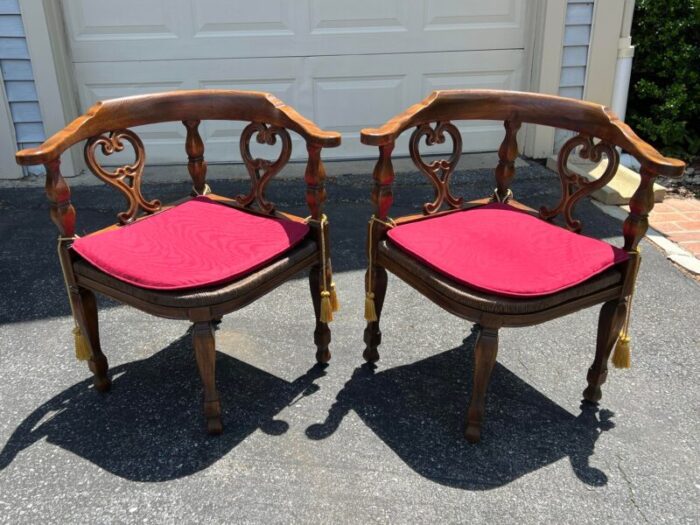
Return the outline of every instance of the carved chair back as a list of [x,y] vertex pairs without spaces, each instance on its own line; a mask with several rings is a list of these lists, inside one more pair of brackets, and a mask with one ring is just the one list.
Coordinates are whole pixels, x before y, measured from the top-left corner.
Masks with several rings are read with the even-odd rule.
[[[495,187],[493,200],[504,202],[511,198],[510,184],[515,173],[514,162],[518,154],[517,133],[524,123],[562,128],[576,133],[561,149],[558,156],[558,170],[561,182],[562,194],[558,204],[551,208],[543,207],[538,211],[541,218],[550,220],[562,213],[567,228],[577,232],[581,231],[581,223],[572,216],[573,208],[582,198],[605,185],[614,177],[619,165],[618,147],[636,157],[641,164],[641,182],[630,203],[630,215],[624,226],[625,249],[634,250],[647,229],[647,216],[653,205],[653,180],[657,175],[676,176],[682,173],[684,165],[681,161],[664,157],[642,140],[607,108],[594,103],[541,94],[491,90],[434,91],[429,97],[389,121],[380,128],[362,130],[361,139],[364,144],[378,146],[380,155],[374,172],[375,185],[373,196],[376,217],[385,222],[393,199],[391,187],[394,175],[390,157],[396,140],[406,129],[415,128],[409,140],[409,150],[413,162],[434,186],[435,198],[423,206],[423,215],[431,215],[445,208],[454,209],[464,206],[463,199],[454,195],[450,188],[450,181],[462,152],[462,136],[452,121],[469,120],[503,120],[506,134],[498,152],[499,161],[495,171]],[[581,158],[597,162],[606,157],[608,166],[597,180],[589,180],[576,174],[567,165],[570,156],[575,150]],[[422,139],[427,146],[445,143],[447,136],[452,140],[452,151],[448,158],[426,163],[418,148]],[[373,236],[379,240],[381,231]],[[387,227],[379,223],[380,230]]]
[[[142,125],[181,120],[187,131],[185,146],[194,195],[210,192],[206,182],[207,165],[204,157],[204,144],[198,130],[201,120],[225,120],[248,121],[240,136],[240,152],[251,179],[251,190],[234,198],[239,205],[268,214],[274,213],[274,205],[266,199],[265,190],[269,182],[290,160],[292,143],[288,130],[294,131],[306,141],[308,156],[306,175],[307,188],[306,195],[312,218],[320,221],[325,193],[324,184],[325,172],[320,157],[321,148],[340,145],[339,133],[324,131],[270,94],[257,92],[225,90],[195,90],[136,96],[99,102],[39,147],[17,153],[17,161],[22,165],[44,164],[47,171],[47,192],[52,204],[52,216],[63,237],[74,236],[75,212],[70,204],[70,191],[60,172],[60,154],[73,145],[86,139],[84,154],[86,165],[97,177],[118,189],[127,200],[127,209],[117,215],[121,225],[131,222],[142,212],[148,214],[162,209],[160,201],[144,199],[141,186],[146,159],[144,144],[131,128]],[[136,157],[133,162],[111,169],[101,165],[97,155],[98,148],[105,157],[123,151],[128,142]],[[259,144],[273,145],[280,139],[282,149],[275,161],[253,157],[249,146],[254,136]]]

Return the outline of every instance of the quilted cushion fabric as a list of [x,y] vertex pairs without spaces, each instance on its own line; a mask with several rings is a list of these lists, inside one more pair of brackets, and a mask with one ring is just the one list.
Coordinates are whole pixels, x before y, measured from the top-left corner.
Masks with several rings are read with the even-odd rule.
[[145,288],[160,290],[176,290],[215,285],[230,281],[254,271],[300,242],[310,230],[305,224],[248,213],[216,202],[206,197],[198,197],[160,213],[125,226],[77,239],[72,248],[82,257],[101,270],[123,281]]
[[580,283],[628,258],[627,253],[602,241],[571,232],[525,213],[506,204],[494,203],[472,209],[403,224],[388,231],[390,241],[428,266],[460,283],[479,290],[508,297],[534,297],[558,292]]

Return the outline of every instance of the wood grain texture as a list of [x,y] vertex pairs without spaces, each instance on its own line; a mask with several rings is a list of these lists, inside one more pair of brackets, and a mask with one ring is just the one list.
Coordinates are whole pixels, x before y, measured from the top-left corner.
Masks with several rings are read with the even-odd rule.
[[[340,144],[340,135],[336,132],[324,131],[273,96],[265,93],[223,90],[199,90],[154,94],[99,102],[39,147],[21,151],[16,156],[17,162],[24,165],[43,163],[46,168],[46,193],[50,203],[50,215],[60,234],[59,252],[75,320],[90,348],[89,368],[93,373],[96,390],[109,390],[108,364],[100,346],[94,291],[149,313],[166,318],[190,320],[193,324],[193,342],[198,367],[204,388],[204,412],[209,433],[216,434],[222,431],[220,404],[215,383],[215,343],[212,323],[220,321],[222,316],[248,305],[307,268],[312,267],[311,290],[321,289],[322,267],[326,269],[324,282],[331,283],[330,249],[321,250],[321,245],[329,246],[328,228],[319,228],[326,198],[325,171],[321,157],[322,147],[333,147]],[[311,232],[298,252],[289,252],[236,281],[221,286],[189,290],[191,300],[174,301],[169,291],[157,293],[125,283],[94,268],[89,276],[76,274],[74,268],[87,263],[69,248],[75,233],[76,211],[71,202],[71,192],[60,171],[60,154],[72,145],[87,139],[84,152],[88,166],[96,176],[119,190],[127,199],[128,209],[118,215],[119,222],[93,234],[113,230],[133,221],[146,220],[149,213],[168,209],[189,200],[191,196],[166,204],[144,199],[140,189],[146,156],[144,145],[130,127],[167,121],[181,121],[187,130],[185,145],[194,195],[208,193],[208,197],[220,204],[241,209],[247,213],[274,217],[295,222],[307,222],[304,218],[277,210],[265,197],[265,187],[288,161],[291,148],[290,129],[305,138],[309,156],[305,175],[307,204],[311,213]],[[199,132],[200,121],[206,119],[250,121],[241,138],[241,151],[251,177],[251,190],[247,195],[232,198],[211,193],[206,183],[207,164],[204,158],[204,143]],[[112,170],[105,169],[98,160],[96,151],[109,155],[124,149],[125,143],[130,144],[136,154],[133,162]],[[282,150],[277,160],[254,159],[250,152],[250,140],[254,135],[261,144],[273,145],[278,138],[282,140]],[[318,323],[314,336],[318,362],[327,362],[329,358],[330,331],[326,323]],[[313,295],[314,308],[318,310],[319,292]]]
[[[374,293],[375,307],[381,313],[386,285],[386,272],[390,271],[442,308],[455,315],[482,326],[475,350],[474,383],[464,436],[471,442],[479,441],[484,416],[485,394],[498,349],[498,330],[503,327],[534,325],[603,303],[599,324],[595,360],[587,375],[588,386],[584,394],[585,399],[596,402],[602,397],[601,387],[607,375],[607,361],[619,333],[634,285],[640,258],[636,249],[648,228],[648,216],[653,206],[653,183],[656,176],[680,176],[686,166],[681,160],[665,157],[642,140],[607,108],[593,103],[540,94],[490,90],[437,91],[379,127],[361,130],[362,143],[380,147],[371,194],[374,215],[385,223],[372,221],[368,231],[367,250],[371,260],[365,277],[366,291]],[[637,158],[642,164],[640,184],[630,202],[630,214],[623,226],[624,248],[629,254],[628,262],[619,265],[610,281],[596,287],[592,279],[566,290],[572,295],[563,302],[542,303],[536,306],[521,304],[503,297],[494,309],[489,301],[499,301],[498,296],[486,295],[465,286],[463,290],[452,290],[461,286],[447,278],[436,280],[420,261],[403,262],[397,254],[387,249],[378,250],[380,243],[386,243],[387,222],[393,201],[392,185],[394,178],[391,155],[395,142],[401,133],[415,127],[410,143],[412,159],[436,189],[436,199],[424,206],[423,213],[393,218],[395,225],[424,220],[485,204],[493,200],[507,200],[510,205],[540,218],[551,219],[561,213],[568,229],[580,231],[582,224],[571,215],[577,202],[608,182],[616,174],[619,158],[616,147],[620,147]],[[440,142],[440,131],[451,135],[454,143],[461,140],[452,134],[446,122],[477,120],[504,120],[505,136],[498,152],[499,162],[495,169],[496,194],[465,203],[448,191],[449,177],[454,170],[455,150],[450,159],[426,165],[417,149],[418,141],[425,136],[427,144]],[[566,143],[559,156],[559,171],[562,193],[560,200],[553,208],[541,208],[539,213],[514,199],[509,189],[515,173],[514,162],[518,154],[517,131],[523,122],[558,127],[578,133]],[[584,158],[597,162],[607,157],[608,168],[600,179],[592,182],[579,177],[567,168],[567,161],[574,151]],[[364,331],[366,347],[363,356],[372,363],[379,358],[378,347],[381,342],[381,332],[377,321],[368,323]]]
[[299,134],[309,143],[324,147],[337,147],[340,143],[340,133],[322,130],[271,94],[253,91],[213,90],[185,90],[120,98],[96,103],[84,114],[45,141],[41,146],[20,151],[15,158],[20,165],[43,164],[58,157],[73,144],[115,129],[125,129],[141,125],[172,121],[201,120],[223,120],[262,121],[272,125],[289,129]]
[[204,144],[198,130],[201,120],[184,120],[183,123],[187,130],[185,145],[186,151],[188,158],[188,171],[193,183],[193,192],[198,195],[203,195],[206,191],[206,182],[207,164],[204,158]]
[[595,103],[543,94],[494,90],[446,90],[434,92],[421,102],[412,106],[402,113],[394,117],[378,128],[364,128],[361,133],[361,139],[364,144],[377,146],[394,142],[404,130],[427,122],[455,120],[515,120],[522,123],[531,123],[571,130],[597,137],[630,153],[656,175],[675,177],[682,175],[685,165],[681,160],[665,157],[640,138],[608,108]]

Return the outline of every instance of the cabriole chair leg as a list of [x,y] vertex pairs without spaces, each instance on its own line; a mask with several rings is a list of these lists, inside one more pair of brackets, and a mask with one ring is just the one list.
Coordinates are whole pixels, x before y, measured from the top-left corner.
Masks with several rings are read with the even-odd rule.
[[474,354],[473,389],[468,412],[465,436],[469,442],[476,443],[480,441],[481,429],[485,411],[485,397],[491,374],[496,361],[498,346],[498,330],[482,326],[479,330],[479,334],[475,345]]
[[601,385],[607,380],[608,366],[608,359],[617,340],[626,314],[627,306],[627,299],[605,302],[601,309],[599,317],[596,351],[594,361],[587,374],[588,385],[583,394],[584,400],[596,404],[602,397]]
[[386,293],[388,279],[386,270],[380,266],[374,266],[374,275],[372,279],[374,299],[377,321],[368,321],[367,325],[364,332],[364,340],[366,347],[363,353],[363,357],[368,363],[373,363],[379,360],[379,356],[378,347],[381,343],[381,331],[379,325],[380,320]]
[[208,433],[212,435],[220,434],[223,429],[221,419],[221,407],[215,381],[215,371],[216,357],[214,327],[212,322],[207,321],[194,323],[192,335],[196,359],[204,390],[204,413],[207,423]]

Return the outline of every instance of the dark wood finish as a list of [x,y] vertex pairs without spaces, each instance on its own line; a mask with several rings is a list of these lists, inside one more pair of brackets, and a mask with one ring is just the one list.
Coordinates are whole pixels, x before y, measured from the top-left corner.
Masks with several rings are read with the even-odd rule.
[[322,147],[337,147],[340,143],[340,133],[322,130],[271,94],[251,91],[221,90],[184,90],[170,92],[127,97],[98,102],[87,110],[85,114],[79,117],[48,139],[40,146],[20,151],[16,156],[18,164],[25,165],[44,164],[60,157],[61,153],[74,144],[116,129],[126,129],[141,125],[172,121],[201,120],[234,120],[265,123],[286,128],[299,134],[309,143]]
[[221,418],[221,407],[215,380],[216,351],[215,346],[214,326],[212,321],[195,322],[192,331],[193,343],[197,365],[203,385],[204,399],[203,406],[209,434],[220,434],[223,429]]
[[588,387],[583,391],[583,396],[586,401],[597,403],[602,397],[601,385],[606,381],[608,370],[608,361],[613,348],[618,338],[625,316],[627,308],[627,298],[607,302],[602,306],[599,317],[596,351],[594,361],[587,374]]
[[[318,322],[321,290],[326,291],[332,282],[327,220],[323,214],[323,204],[326,198],[325,171],[321,158],[321,148],[339,146],[340,134],[324,131],[273,96],[265,93],[222,90],[198,90],[145,95],[99,102],[40,146],[18,152],[16,158],[21,165],[45,164],[46,170],[46,191],[50,204],[50,215],[59,232],[59,254],[76,325],[89,347],[89,364],[97,391],[109,390],[108,362],[100,347],[95,291],[160,317],[190,320],[193,324],[193,342],[198,367],[204,387],[204,411],[209,432],[214,434],[222,432],[220,403],[215,384],[215,347],[213,323],[220,322],[222,316],[249,304],[305,269],[312,268],[310,280],[317,322],[314,338],[319,363],[329,361],[330,331],[327,324]],[[291,140],[288,130],[296,132],[305,139],[309,155],[305,175],[307,201],[311,215],[309,238],[264,267],[232,283],[182,293],[148,290],[125,283],[94,268],[70,249],[75,233],[76,212],[71,202],[70,188],[60,173],[60,154],[71,146],[86,139],[85,160],[94,174],[120,191],[127,199],[128,209],[118,215],[119,223],[99,231],[108,231],[186,201],[190,196],[169,204],[145,200],[139,188],[147,156],[143,144],[131,127],[166,121],[181,121],[187,130],[185,146],[194,195],[206,194],[213,200],[254,213],[268,215],[291,221],[306,222],[304,218],[276,210],[265,198],[265,188],[288,161],[291,153]],[[207,164],[204,158],[204,144],[198,130],[201,121],[207,119],[249,121],[241,137],[241,152],[251,177],[251,190],[248,195],[231,198],[211,193],[206,181]],[[122,150],[128,142],[136,154],[134,162],[110,171],[103,168],[96,158],[97,147],[105,156]],[[253,134],[260,144],[274,144],[279,137],[283,149],[275,162],[252,158],[249,147]]]
[[495,171],[496,187],[494,194],[494,199],[500,202],[506,202],[512,194],[510,187],[511,181],[515,174],[515,160],[518,154],[517,133],[521,126],[520,121],[510,120],[505,120],[504,125],[506,131],[504,139],[498,151],[498,155],[499,161]]
[[[271,126],[258,122],[253,122],[244,129],[240,138],[240,148],[241,156],[251,179],[251,189],[248,195],[242,195],[235,198],[243,206],[249,206],[255,203],[260,210],[266,213],[271,213],[274,209],[274,205],[265,199],[265,189],[270,180],[285,166],[291,155],[291,139],[288,132],[283,128]],[[282,146],[278,159],[273,162],[265,159],[253,158],[250,151],[250,141],[253,135],[257,135],[257,142],[261,144],[274,145],[278,136],[281,140]]]
[[183,125],[187,128],[187,133],[185,145],[188,158],[188,171],[193,182],[193,193],[196,195],[202,195],[207,193],[206,176],[207,168],[207,164],[204,158],[204,144],[199,133],[198,128],[200,124],[201,120],[184,120]]
[[434,92],[424,100],[388,121],[382,127],[362,129],[361,139],[364,144],[378,146],[395,142],[396,138],[405,130],[427,122],[458,120],[511,120],[567,129],[595,137],[620,147],[632,155],[656,175],[672,177],[682,175],[685,165],[681,160],[665,157],[641,139],[609,109],[599,104],[550,95],[510,91],[490,90],[446,90]]
[[481,427],[485,411],[485,398],[492,370],[496,362],[498,347],[498,329],[480,326],[478,336],[474,350],[473,390],[467,416],[467,422],[465,430],[465,438],[472,443],[480,442],[481,432]]
[[93,374],[93,384],[96,389],[101,392],[107,392],[111,387],[111,381],[108,375],[108,362],[106,357],[102,352],[100,343],[99,332],[98,317],[96,299],[93,292],[85,288],[78,288],[77,294],[71,291],[71,296],[73,296],[74,307],[78,312],[78,317],[80,317],[82,322],[83,333],[87,338],[90,346],[91,356],[88,362],[88,366]]
[[331,333],[327,323],[320,321],[321,309],[321,297],[323,272],[321,264],[315,264],[311,269],[309,273],[309,282],[316,322],[314,334],[314,342],[317,348],[316,357],[317,362],[321,364],[329,363],[331,357],[329,346],[331,339]]
[[[157,200],[147,201],[143,196],[140,188],[145,162],[145,151],[142,141],[132,130],[120,129],[115,131],[111,131],[108,136],[101,135],[90,138],[87,142],[84,149],[84,155],[87,166],[96,176],[119,190],[126,198],[129,206],[127,210],[118,214],[118,220],[123,224],[132,222],[140,210],[150,213],[160,210],[162,204]],[[103,168],[95,156],[95,150],[99,146],[103,154],[108,156],[116,152],[124,151],[124,141],[128,142],[133,148],[135,155],[135,162],[117,168],[113,171],[109,171]]]
[[[431,214],[439,210],[445,202],[450,208],[458,208],[462,203],[464,199],[456,197],[451,193],[449,183],[461,156],[462,150],[462,139],[459,130],[452,124],[448,122],[436,122],[433,128],[428,123],[419,125],[412,134],[409,141],[409,147],[410,155],[414,163],[433,185],[435,190],[435,197],[432,202],[424,204],[423,209],[425,214]],[[420,139],[425,137],[425,145],[430,146],[445,143],[445,133],[451,137],[452,149],[449,159],[436,160],[427,165],[423,160],[419,148]]]
[[[562,195],[558,204],[553,208],[541,207],[540,212],[540,217],[549,220],[562,213],[568,229],[579,233],[582,228],[581,222],[572,217],[573,208],[582,198],[603,187],[610,182],[617,172],[619,164],[619,155],[615,147],[605,142],[594,143],[592,137],[580,134],[566,141],[559,152],[557,164],[561,182]],[[578,148],[578,157],[596,162],[601,162],[603,155],[607,158],[607,165],[605,171],[598,179],[590,180],[568,169],[568,161],[570,154]]]
[[[640,260],[637,247],[648,227],[648,216],[653,206],[653,182],[656,176],[681,176],[685,166],[682,161],[665,157],[642,140],[607,108],[593,103],[541,94],[489,90],[457,90],[436,92],[378,128],[361,130],[362,143],[379,147],[379,157],[374,172],[374,183],[371,195],[374,216],[379,219],[370,222],[367,247],[370,263],[366,275],[366,292],[373,295],[376,312],[381,313],[386,287],[386,271],[392,272],[445,310],[482,326],[475,350],[474,384],[465,435],[469,441],[478,441],[483,418],[485,394],[497,352],[499,328],[534,325],[602,303],[595,360],[588,374],[588,387],[583,395],[586,400],[597,402],[601,397],[601,387],[607,375],[607,362],[624,320]],[[455,212],[495,201],[503,201],[532,215],[549,220],[562,213],[568,229],[579,232],[582,224],[571,215],[575,204],[594,190],[606,184],[616,173],[619,161],[617,146],[635,156],[641,162],[641,182],[630,203],[630,213],[623,226],[624,248],[629,254],[629,261],[617,267],[612,274],[601,275],[567,290],[565,296],[553,295],[543,300],[506,298],[483,293],[463,286],[434,271],[389,244],[385,233],[391,226],[392,183],[394,178],[391,155],[396,140],[402,132],[415,127],[410,140],[412,160],[436,188],[436,199],[424,206],[423,214],[392,218],[395,225]],[[459,152],[454,150],[449,160],[425,164],[420,157],[418,142],[424,136],[428,145],[444,141],[445,132],[452,137],[453,144],[461,144],[461,139],[454,135],[451,120],[504,120],[505,136],[498,153],[499,161],[495,171],[496,188],[493,196],[465,203],[449,192],[449,179]],[[543,208],[538,213],[513,198],[510,185],[515,173],[514,162],[518,154],[517,133],[522,123],[552,126],[578,132],[563,146],[558,159],[563,197],[553,209]],[[568,157],[578,148],[579,156],[598,162],[605,156],[609,166],[598,181],[589,182],[567,169]],[[364,335],[367,346],[363,355],[369,361],[377,361],[381,334],[378,320],[368,322]]]

